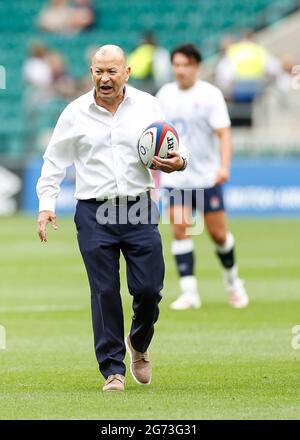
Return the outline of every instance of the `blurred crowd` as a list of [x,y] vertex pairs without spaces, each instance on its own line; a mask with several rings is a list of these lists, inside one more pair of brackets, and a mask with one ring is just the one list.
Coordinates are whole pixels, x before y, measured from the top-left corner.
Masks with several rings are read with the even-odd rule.
[[92,0],[50,0],[40,12],[37,18],[37,24],[40,29],[44,31],[65,34],[70,34],[72,35],[82,31],[91,29],[94,27],[96,16],[95,11],[93,7]]
[[[229,104],[243,104],[250,105],[262,96],[271,87],[278,95],[276,99],[284,103],[291,90],[293,71],[296,61],[290,54],[286,54],[279,58],[274,56],[260,44],[256,42],[253,33],[246,30],[241,38],[236,38],[231,36],[224,38],[220,44],[220,50],[213,71],[213,75],[209,79],[220,88]],[[90,60],[97,47],[89,48],[85,52],[86,64],[86,74],[79,78],[72,75],[69,70],[65,57],[59,50],[48,47],[40,41],[33,41],[29,48],[28,56],[23,66],[23,77],[25,84],[25,96],[24,100],[28,116],[33,120],[32,115],[36,114],[47,103],[61,101],[69,101],[91,89],[92,85],[89,73]],[[162,85],[172,80],[172,68],[168,50],[160,46],[154,34],[149,31],[144,34],[140,42],[134,50],[128,54],[128,62],[132,70],[130,83],[135,86],[150,93],[155,94]],[[94,27],[97,19],[92,0],[50,0],[40,12],[36,21],[37,25],[43,32],[61,34],[71,36],[80,32],[87,32]]]
[[[241,39],[237,40],[232,37],[228,37],[222,40],[219,53],[212,80],[222,91],[227,101],[234,102],[251,102],[260,96],[264,91],[267,85],[271,84],[275,85],[279,92],[288,93],[291,88],[293,73],[293,68],[296,64],[296,60],[288,53],[279,58],[275,57],[255,41],[251,32],[247,31]],[[91,87],[88,72],[88,65],[96,47],[87,49],[86,55],[87,74],[82,78],[75,78],[69,73],[65,57],[57,50],[52,50],[37,40],[30,45],[28,57],[23,67],[23,77],[27,86],[31,88],[31,93],[41,99],[62,98],[71,99],[83,93]],[[172,69],[168,50],[160,46],[157,42],[154,33],[146,32],[140,44],[128,56],[128,63],[131,67],[131,83],[136,87],[154,94],[165,83],[172,80]],[[57,7],[72,7],[64,0],[53,0],[50,5]],[[78,5],[91,5],[91,0],[75,0]]]
[[[212,80],[222,91],[226,99],[232,102],[251,102],[261,95],[268,84],[275,84],[280,92],[289,92],[292,78],[292,69],[296,62],[291,55],[286,54],[281,58],[277,58],[271,54],[262,46],[255,42],[252,31],[245,31],[243,37],[238,39],[231,36],[225,38],[221,41],[219,54]],[[48,49],[42,42],[37,41],[31,44],[28,57],[23,68],[23,77],[25,82],[40,99],[48,99],[52,97],[73,98],[85,92],[92,85],[87,76],[81,79],[75,79],[69,74],[66,61],[60,51]],[[151,32],[145,32],[142,41],[128,56],[128,62],[132,69],[131,82],[135,86],[153,94],[164,84],[172,79],[172,70],[170,61],[169,52],[158,44],[155,35]],[[72,34],[86,31],[94,26],[96,19],[96,14],[91,0],[51,0],[41,11],[37,19],[37,24],[44,32],[65,33]],[[89,48],[86,52],[86,61],[88,65],[94,48]]]
[[291,88],[292,73],[292,69],[296,62],[291,55],[286,54],[279,58],[275,57],[270,53],[261,45],[255,41],[252,31],[246,31],[241,39],[237,40],[231,37],[224,38],[221,43],[218,60],[215,67],[214,80],[215,84],[220,88],[228,101],[241,102],[251,102],[263,92],[266,85],[272,83],[276,85],[280,91],[285,92]]
[[[39,41],[35,41],[30,44],[29,51],[29,55],[23,66],[23,76],[27,89],[27,98],[28,104],[39,102],[46,102],[60,98],[70,100],[80,95],[91,88],[91,83],[88,76],[77,78],[73,77],[69,72],[67,63],[63,55],[57,50],[50,49],[46,45]],[[91,48],[86,51],[87,75],[88,75],[88,68],[92,55],[96,49]]]

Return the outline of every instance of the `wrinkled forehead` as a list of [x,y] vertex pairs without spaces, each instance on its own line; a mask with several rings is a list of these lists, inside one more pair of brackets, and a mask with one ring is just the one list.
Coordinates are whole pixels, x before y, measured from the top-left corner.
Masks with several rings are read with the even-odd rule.
[[94,56],[92,61],[92,65],[95,69],[96,67],[101,68],[114,68],[112,67],[119,69],[125,68],[126,64],[125,58],[124,57],[121,53],[115,52],[111,52],[107,51],[101,52],[98,51]]

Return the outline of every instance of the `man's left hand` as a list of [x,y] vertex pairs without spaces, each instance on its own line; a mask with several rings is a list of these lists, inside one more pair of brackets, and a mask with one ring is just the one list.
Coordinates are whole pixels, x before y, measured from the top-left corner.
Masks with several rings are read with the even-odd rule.
[[222,167],[217,171],[216,180],[215,184],[222,184],[224,183],[229,179],[230,175],[228,168]]
[[174,151],[170,151],[168,154],[168,158],[167,159],[163,159],[157,156],[153,157],[152,162],[154,169],[162,171],[168,173],[181,170],[184,164],[184,160],[183,159],[179,153]]

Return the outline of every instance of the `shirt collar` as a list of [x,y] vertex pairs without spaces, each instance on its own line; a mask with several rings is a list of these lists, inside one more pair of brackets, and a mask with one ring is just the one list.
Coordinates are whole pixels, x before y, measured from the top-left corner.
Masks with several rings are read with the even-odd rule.
[[[95,99],[95,88],[93,88],[93,89],[88,92],[87,91],[86,97],[87,95],[88,103],[89,107],[94,106],[95,106],[98,108],[100,107],[101,109],[101,106],[97,105]],[[126,102],[124,101],[128,99],[133,99],[133,88],[130,86],[124,86],[125,91],[124,98],[122,102]],[[103,109],[105,110],[104,107]]]

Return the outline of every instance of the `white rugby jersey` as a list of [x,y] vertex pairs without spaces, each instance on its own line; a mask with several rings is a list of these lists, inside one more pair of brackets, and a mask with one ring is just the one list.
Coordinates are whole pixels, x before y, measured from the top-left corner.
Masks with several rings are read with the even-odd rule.
[[189,165],[183,173],[175,173],[171,174],[161,173],[161,187],[190,188],[208,188],[214,186],[216,178],[216,173],[220,165],[220,148],[215,136],[214,129],[229,127],[230,121],[226,104],[222,94],[218,88],[207,82],[198,80],[193,87],[185,90],[180,90],[176,82],[169,83],[162,87],[156,95],[167,120],[173,124],[177,130],[181,140],[189,152]]

